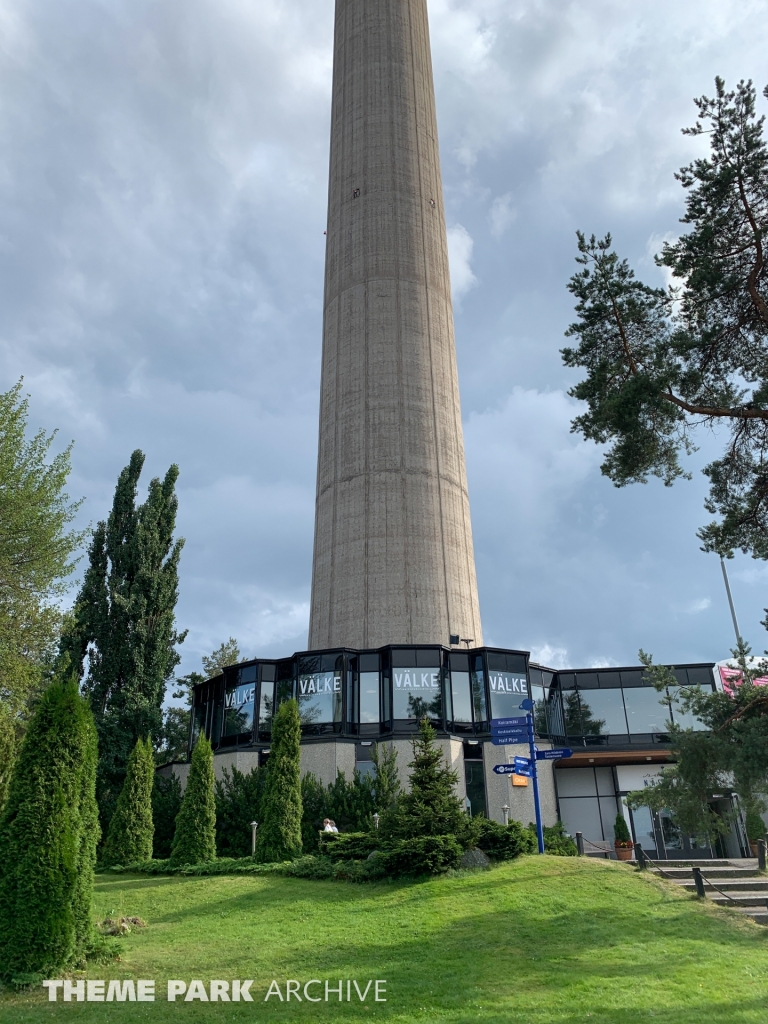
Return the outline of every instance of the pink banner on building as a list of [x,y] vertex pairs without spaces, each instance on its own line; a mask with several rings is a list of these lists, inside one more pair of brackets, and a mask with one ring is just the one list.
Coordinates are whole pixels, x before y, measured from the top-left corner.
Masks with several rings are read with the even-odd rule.
[[[741,684],[742,678],[740,669],[722,665],[718,666],[724,692],[731,694]],[[768,685],[768,676],[759,677],[754,680],[754,685],[763,686]]]

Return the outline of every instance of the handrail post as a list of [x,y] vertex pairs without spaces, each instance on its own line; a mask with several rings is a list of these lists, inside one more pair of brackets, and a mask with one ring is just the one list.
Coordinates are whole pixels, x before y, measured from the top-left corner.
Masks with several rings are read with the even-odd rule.
[[640,843],[634,843],[634,849],[635,857],[640,870],[646,870],[645,856]]
[[766,842],[763,838],[757,841],[758,859],[758,869],[761,873],[766,871]]
[[692,870],[693,877],[696,890],[696,895],[701,898],[706,898],[706,893],[704,883],[701,872],[701,869],[697,867],[693,867]]
[[582,832],[578,831],[575,834],[575,839],[577,850],[577,856],[584,856],[584,845],[583,836]]

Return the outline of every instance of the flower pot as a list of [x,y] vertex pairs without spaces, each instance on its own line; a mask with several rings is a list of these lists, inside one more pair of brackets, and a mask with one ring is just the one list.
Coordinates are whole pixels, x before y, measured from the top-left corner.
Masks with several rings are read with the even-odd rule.
[[633,849],[630,847],[623,847],[615,846],[615,850],[616,856],[619,861],[630,861],[633,856]]
[[751,856],[757,858],[758,856],[758,852],[757,841],[749,840],[749,845],[751,853]]

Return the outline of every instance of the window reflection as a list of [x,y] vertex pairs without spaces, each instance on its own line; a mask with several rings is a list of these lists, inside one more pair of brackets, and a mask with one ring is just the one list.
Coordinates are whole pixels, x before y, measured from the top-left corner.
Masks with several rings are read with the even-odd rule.
[[625,715],[621,689],[593,689],[585,692],[581,691],[579,695],[581,707],[582,725],[585,736],[626,735],[628,731]]
[[457,672],[451,671],[451,678],[453,717],[453,721],[457,723],[472,723],[472,696],[469,672]]
[[408,667],[392,666],[393,718],[397,720],[412,720],[417,721],[424,717],[433,718],[441,718],[442,701],[440,681],[441,671],[439,667],[419,668],[414,666]]
[[360,672],[360,723],[379,723],[379,672]]
[[528,697],[527,678],[525,674],[489,670],[489,684],[491,703],[491,719],[514,717],[519,714],[520,701]]
[[624,697],[630,734],[649,733],[664,733],[668,731],[669,723],[669,715],[668,708],[661,703],[662,695],[650,686],[624,689]]

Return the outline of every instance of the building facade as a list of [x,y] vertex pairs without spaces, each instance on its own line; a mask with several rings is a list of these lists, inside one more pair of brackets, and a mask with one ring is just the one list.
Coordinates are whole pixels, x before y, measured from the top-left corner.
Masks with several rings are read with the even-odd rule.
[[[269,755],[272,717],[281,700],[297,698],[302,724],[302,772],[311,771],[327,786],[341,770],[347,777],[372,770],[371,744],[382,743],[396,748],[402,781],[407,785],[407,767],[419,719],[429,718],[447,761],[459,774],[458,794],[469,810],[503,822],[505,805],[511,817],[527,824],[534,816],[531,786],[525,778],[495,774],[493,768],[527,754],[528,746],[495,746],[491,741],[490,720],[516,716],[521,700],[528,696],[535,700],[535,729],[538,748],[569,747],[574,753],[569,759],[539,763],[542,808],[545,825],[562,820],[568,833],[582,832],[588,854],[611,855],[616,814],[623,813],[634,838],[652,858],[743,856],[745,840],[736,826],[717,848],[703,847],[681,834],[667,814],[653,815],[645,808],[630,812],[624,799],[628,791],[650,786],[670,756],[669,721],[695,729],[698,723],[680,712],[674,701],[679,686],[718,687],[712,663],[685,665],[674,670],[678,685],[662,696],[644,679],[642,667],[558,671],[530,663],[527,652],[484,647],[458,650],[436,645],[390,645],[374,650],[340,649],[298,653],[287,659],[251,661],[225,669],[223,674],[195,687],[190,745],[204,732],[214,747],[217,774],[233,765],[244,771],[266,763]],[[712,808],[724,814],[732,805],[731,793],[713,794]],[[183,776],[186,765],[173,768]]]

